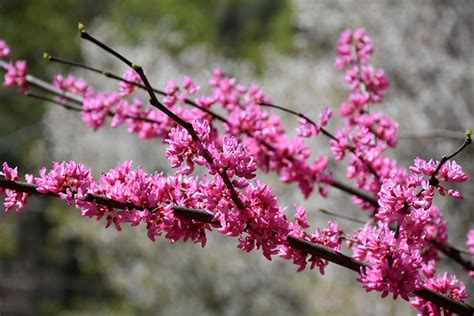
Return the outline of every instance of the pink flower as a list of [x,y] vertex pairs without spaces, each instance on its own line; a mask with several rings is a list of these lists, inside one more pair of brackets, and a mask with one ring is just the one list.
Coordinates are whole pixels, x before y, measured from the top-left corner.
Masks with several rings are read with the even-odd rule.
[[413,290],[418,289],[421,285],[421,278],[418,271],[421,266],[422,259],[419,247],[409,245],[404,238],[396,239],[395,233],[390,230],[386,224],[380,224],[379,227],[371,227],[368,223],[364,228],[355,233],[355,238],[357,242],[352,245],[354,257],[359,260],[366,260],[370,266],[361,268],[361,273],[358,281],[363,283],[364,288],[368,291],[376,290],[382,292],[382,298],[392,293],[395,300],[399,295],[407,301]]
[[163,100],[163,104],[169,108],[173,107],[176,103],[177,99],[177,92],[179,91],[179,87],[176,84],[174,80],[171,80],[166,84],[164,92],[166,94]]
[[297,132],[298,136],[303,137],[309,137],[316,136],[320,133],[320,128],[326,126],[328,122],[328,121],[332,115],[332,110],[328,107],[324,107],[320,114],[320,120],[319,124],[314,123],[306,119],[302,118],[299,119],[299,122],[300,126],[297,130]]
[[25,92],[28,83],[26,78],[27,72],[27,65],[25,60],[19,60],[15,62],[11,62],[5,66],[7,72],[4,77],[4,87],[11,87],[16,85],[19,86],[19,92],[21,93]]
[[348,147],[347,138],[343,130],[338,130],[335,135],[335,136],[337,140],[331,139],[330,142],[330,146],[335,159],[336,160],[342,160]]
[[93,96],[94,92],[93,90],[89,85],[83,78],[77,78],[72,75],[68,75],[67,77],[63,77],[63,76],[59,74],[54,76],[53,82],[55,86],[64,91],[68,92],[85,97]]
[[373,44],[370,38],[366,34],[364,28],[359,28],[352,31],[351,29],[347,29],[341,33],[338,44],[336,52],[336,56],[335,67],[338,69],[343,69],[352,64],[356,62],[363,64],[367,64],[369,60],[373,53]]
[[83,107],[82,118],[86,125],[96,130],[105,123],[105,118],[111,113],[111,109],[115,106],[120,99],[119,94],[115,93],[97,93],[99,94],[89,97],[85,97],[83,103]]
[[[456,301],[463,302],[468,296],[464,284],[460,281],[454,275],[450,277],[448,273],[445,273],[435,278],[429,274],[423,285],[427,288],[446,296]],[[419,315],[445,315],[449,316],[453,314],[450,311],[422,298],[418,296],[414,296],[409,303],[418,310]]]
[[166,156],[170,164],[171,168],[179,168],[177,174],[189,175],[193,172],[194,168],[195,159],[197,155],[198,151],[197,145],[190,135],[187,130],[180,126],[172,129],[169,134],[169,138],[165,141],[168,145],[166,152]]
[[120,95],[123,96],[127,96],[133,93],[136,88],[137,88],[137,84],[139,84],[142,82],[140,77],[136,71],[134,69],[130,68],[124,74],[122,78],[124,80],[119,82],[119,87]]
[[10,49],[6,42],[6,41],[0,39],[0,59],[6,59],[10,58]]
[[183,88],[191,95],[195,94],[199,89],[200,88],[199,85],[195,84],[189,76],[184,76],[183,81]]
[[221,173],[225,172],[230,179],[235,176],[247,179],[251,179],[255,177],[256,165],[253,157],[249,155],[247,151],[243,145],[238,143],[237,138],[230,136],[231,137],[224,136],[221,149],[217,148],[214,143],[208,148],[213,158],[213,163],[210,167],[210,174]]
[[[308,234],[302,231],[300,226],[296,223],[292,224],[291,233],[292,236],[304,239],[314,243],[320,244],[322,245],[338,251],[340,250],[340,239],[342,232],[338,227],[336,223],[329,221],[328,223],[328,227],[321,230],[317,229],[314,234]],[[303,271],[308,263],[311,263],[310,269],[314,269],[317,265],[321,274],[324,275],[325,269],[329,262],[316,256],[305,253],[290,247],[285,244],[280,249],[280,257],[293,261],[293,263],[299,266],[297,272]]]
[[[25,207],[29,194],[8,189],[5,189],[6,196],[4,201],[5,211],[7,212],[16,206],[16,211],[19,212]],[[18,169],[16,166],[13,170],[5,161],[3,164],[3,175],[6,180],[16,181],[19,179],[18,174]],[[30,175],[26,175],[26,179],[28,183],[32,183],[32,178]],[[4,189],[0,190],[0,194],[4,191],[2,190]]]
[[239,248],[248,252],[255,248],[258,249],[262,248],[263,255],[269,260],[271,260],[271,256],[278,253],[278,247],[286,243],[286,239],[289,232],[289,223],[281,210],[278,206],[276,197],[268,186],[256,181],[255,184],[251,184],[246,187],[245,194],[247,208],[246,210],[247,216],[243,216],[240,220],[246,220],[240,224],[245,224],[245,236],[239,236]]
[[[446,161],[442,166],[436,175],[436,180],[433,184],[430,179],[430,186],[435,186],[438,190],[441,195],[447,194],[452,197],[458,199],[462,199],[461,193],[457,190],[449,189],[444,188],[441,184],[443,182],[463,182],[467,180],[467,176],[459,165],[454,161]],[[432,176],[436,169],[440,161],[431,160],[427,162],[421,158],[417,157],[414,162],[414,166],[411,166],[410,169],[414,174],[423,174],[428,176]]]
[[46,195],[49,192],[59,195],[60,198],[67,201],[70,206],[75,193],[86,194],[93,180],[90,170],[85,168],[86,167],[73,161],[67,162],[53,162],[52,168],[49,172],[45,167],[40,170],[40,177],[36,177],[34,180],[37,186],[37,191]]
[[295,225],[297,225],[303,229],[305,229],[309,228],[308,220],[307,218],[307,214],[305,208],[301,206],[298,206],[294,205],[295,209],[296,209],[295,220]]

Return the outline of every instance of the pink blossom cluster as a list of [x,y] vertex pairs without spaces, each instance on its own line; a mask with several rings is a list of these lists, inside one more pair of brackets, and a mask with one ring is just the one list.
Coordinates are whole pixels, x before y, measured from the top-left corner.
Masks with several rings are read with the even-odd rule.
[[[330,140],[330,146],[336,160],[342,160],[350,151],[346,176],[354,181],[357,187],[371,193],[376,197],[384,180],[389,179],[402,183],[406,175],[406,171],[402,168],[397,167],[396,161],[391,158],[384,156],[384,152],[390,147],[396,147],[398,131],[398,124],[384,113],[368,111],[369,104],[381,102],[389,85],[388,80],[382,69],[376,70],[369,62],[373,52],[372,41],[367,36],[364,29],[360,28],[353,31],[349,29],[345,30],[341,35],[336,53],[336,68],[341,69],[348,68],[344,77],[352,92],[340,105],[340,114],[344,119],[344,126],[335,132],[335,139]],[[358,198],[354,198],[354,202],[364,209],[370,209],[374,210],[374,206]]]
[[[72,75],[68,75],[65,77],[62,75],[58,74],[54,76],[53,82],[56,87],[63,91],[69,92],[73,94],[85,97],[91,96],[94,92],[90,86],[85,79],[81,78],[77,78]],[[66,100],[64,97],[60,100]]]
[[329,107],[324,107],[320,113],[319,124],[314,123],[309,121],[305,118],[300,118],[299,122],[300,127],[296,130],[299,137],[309,137],[318,136],[321,128],[326,126],[333,113]]
[[360,62],[361,63],[367,63],[373,53],[374,47],[371,39],[367,36],[364,28],[358,28],[355,30],[347,29],[342,32],[339,38],[336,54],[337,57],[335,63],[335,67],[338,69],[343,69],[352,64]]
[[[294,222],[289,224],[289,228],[291,231],[291,235],[311,242],[320,244],[334,250],[339,251],[341,246],[341,242],[342,230],[339,229],[337,223],[330,221],[328,223],[328,227],[323,229],[317,228],[313,234],[307,233],[304,230],[309,228],[308,220],[306,210],[301,206],[295,206],[296,211],[295,214]],[[324,275],[325,269],[328,265],[328,261],[313,255],[308,256],[306,253],[295,249],[284,244],[280,249],[280,256],[285,259],[292,260],[294,264],[299,266],[297,272],[300,272],[304,270],[308,263],[311,263],[310,268],[311,269],[318,267],[321,274]]]
[[174,80],[172,80],[167,83],[164,91],[166,95],[163,100],[163,104],[164,104],[168,107],[173,107],[178,100],[183,106],[185,104],[188,97],[193,95],[200,90],[199,85],[195,84],[189,76],[184,76],[183,80],[182,89],[178,86]]
[[[474,229],[470,229],[467,235],[467,240],[466,244],[468,247],[469,252],[472,254],[474,254]],[[469,271],[469,275],[472,281],[474,282],[474,271]]]
[[[143,101],[136,96],[131,102],[125,98],[134,91],[135,87],[133,84],[126,82],[128,88],[122,85],[119,92],[112,91],[96,92],[86,81],[70,76],[65,78],[56,75],[55,80],[55,85],[62,90],[83,97],[82,114],[82,119],[87,126],[96,130],[104,125],[107,117],[112,117],[111,126],[116,127],[126,123],[129,133],[135,133],[142,139],[149,139],[158,137],[165,139],[171,129],[176,126],[176,123],[163,113],[151,107],[145,107]],[[198,118],[204,116],[201,111],[193,110],[180,112],[185,115],[184,118]],[[131,82],[138,82],[137,78],[128,72],[123,76]],[[66,100],[60,96],[60,100]]]
[[27,71],[27,65],[26,61],[22,60],[16,60],[18,61],[8,63],[5,67],[6,71],[4,78],[4,86],[9,87],[18,86],[20,94],[21,93],[25,92],[28,84],[26,79]]
[[[3,67],[5,72],[3,84],[4,87],[13,87],[18,86],[19,93],[24,93],[28,85],[26,77],[27,75],[27,62],[24,60],[17,60],[15,61],[11,61]],[[9,59],[11,56],[10,52],[10,48],[5,40],[0,39],[0,59]]]
[[0,39],[0,59],[6,59],[10,58],[10,49],[6,42],[5,41]]
[[355,242],[351,243],[355,259],[368,261],[369,266],[361,268],[361,273],[358,279],[367,291],[375,290],[382,292],[382,298],[392,293],[395,300],[399,295],[407,301],[412,291],[418,289],[422,284],[419,272],[422,261],[421,250],[418,245],[408,244],[408,239],[396,237],[396,232],[391,231],[386,223],[382,223],[375,227],[368,225],[354,233]]
[[[433,290],[446,296],[456,301],[464,301],[468,296],[465,286],[462,282],[458,280],[456,276],[452,275],[450,276],[447,272],[435,277],[434,275],[435,271],[433,267],[430,269],[424,269],[423,271],[426,278],[424,282],[424,286],[429,289]],[[433,303],[418,296],[414,296],[409,303],[418,310],[418,315],[445,315],[450,316],[454,314],[447,309],[440,307]]]
[[[219,69],[215,69],[209,83],[212,88],[211,93],[207,96],[203,96],[197,99],[197,103],[209,107],[216,103],[228,112],[227,120],[224,126],[226,132],[240,139],[254,158],[258,168],[266,172],[273,171],[280,175],[280,180],[284,183],[296,183],[306,198],[314,191],[315,184],[323,184],[331,181],[331,174],[327,172],[327,157],[323,155],[318,156],[310,163],[311,149],[305,145],[300,137],[292,139],[285,132],[280,118],[271,114],[262,107],[261,103],[271,103],[271,101],[256,84],[246,85],[238,83],[236,79],[224,75]],[[330,115],[330,111],[326,109],[322,116],[322,122],[326,123]],[[319,191],[325,194],[326,190],[324,184]]]
[[[406,177],[404,184],[392,179],[385,179],[378,194],[378,201],[379,207],[374,216],[378,222],[378,227],[365,226],[364,229],[355,232],[354,239],[358,242],[351,244],[355,258],[368,261],[371,265],[363,270],[359,279],[368,291],[375,290],[382,291],[384,297],[392,292],[395,299],[399,295],[407,300],[411,292],[422,285],[420,269],[423,263],[433,262],[439,259],[436,248],[431,241],[435,241],[439,245],[444,245],[447,240],[447,224],[439,211],[432,203],[435,187],[426,179],[418,174],[422,172],[417,167],[413,167],[414,174]],[[452,176],[442,178],[447,181],[451,179],[466,180],[465,174],[457,165],[448,164],[444,173]],[[427,163],[418,158],[414,161],[416,166],[425,166]],[[430,176],[434,169],[425,174]],[[388,228],[395,226],[394,231]]]
[[[27,199],[30,196],[26,193],[13,190],[0,188],[0,194],[5,193],[6,196],[4,200],[5,211],[8,211],[15,207],[17,212],[21,211],[25,207]],[[19,180],[18,172],[18,168],[16,166],[13,170],[5,161],[3,164],[3,172],[0,172],[0,175],[3,175],[6,181],[7,180],[15,181]],[[28,183],[32,183],[33,180],[32,176],[27,174],[25,178]]]
[[[460,165],[459,165],[454,161],[448,161],[441,166],[436,175],[434,183],[430,181],[429,185],[436,187],[441,195],[447,194],[457,199],[463,199],[460,191],[452,189],[447,189],[441,185],[441,182],[465,182],[467,179],[467,175],[463,171]],[[435,171],[437,167],[440,162],[432,160],[428,161],[428,162],[417,157],[414,162],[414,166],[410,167],[411,171],[416,174],[421,174],[431,176]]]
[[137,87],[137,84],[141,84],[141,79],[137,72],[132,68],[129,68],[124,74],[122,78],[125,80],[121,81],[120,80],[119,87],[120,95],[123,96],[127,96],[133,93]]

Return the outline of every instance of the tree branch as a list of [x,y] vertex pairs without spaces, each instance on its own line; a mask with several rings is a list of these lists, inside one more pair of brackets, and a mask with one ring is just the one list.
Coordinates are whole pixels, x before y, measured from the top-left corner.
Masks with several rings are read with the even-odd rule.
[[[289,235],[287,238],[288,245],[295,249],[324,259],[359,273],[362,267],[367,267],[367,264],[363,263],[332,249]],[[451,311],[463,315],[472,315],[474,312],[474,308],[470,305],[459,302],[426,288],[423,288],[412,293]],[[173,207],[175,215],[189,219],[211,224],[218,226],[220,224],[213,221],[214,215],[208,211],[178,206]],[[6,180],[5,177],[0,175],[0,187],[26,193],[33,195],[47,196],[59,198],[59,196],[51,192],[43,194],[36,191],[36,185],[18,181]],[[116,201],[105,196],[94,194],[87,194],[85,201],[92,202],[118,209],[140,209],[132,203],[125,203]]]

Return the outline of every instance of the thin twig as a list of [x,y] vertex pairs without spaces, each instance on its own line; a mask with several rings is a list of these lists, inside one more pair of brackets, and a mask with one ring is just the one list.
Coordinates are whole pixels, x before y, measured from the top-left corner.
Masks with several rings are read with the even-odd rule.
[[455,152],[448,156],[443,156],[439,162],[428,183],[432,186],[438,186],[439,182],[439,181],[436,177],[438,174],[443,165],[448,161],[453,158],[461,152],[469,145],[470,145],[472,141],[471,136],[471,130],[467,129],[465,133],[465,139],[463,143]]
[[463,132],[445,129],[428,129],[424,130],[405,130],[399,131],[398,139],[409,139],[430,138],[441,138],[456,139],[460,139],[464,134]]
[[329,211],[325,209],[319,208],[318,211],[324,214],[335,217],[340,218],[351,221],[357,223],[363,224],[363,225],[367,224],[367,222],[359,219],[342,214],[337,213]]

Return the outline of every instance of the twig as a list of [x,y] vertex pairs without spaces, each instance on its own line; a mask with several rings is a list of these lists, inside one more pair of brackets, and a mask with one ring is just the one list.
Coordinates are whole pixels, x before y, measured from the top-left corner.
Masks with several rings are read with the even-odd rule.
[[348,220],[354,222],[362,224],[367,224],[367,222],[359,219],[342,214],[331,212],[325,209],[319,208],[318,211],[327,215],[331,216]]
[[471,130],[467,129],[465,133],[465,138],[464,142],[455,152],[448,156],[443,156],[438,164],[429,181],[430,186],[438,186],[439,182],[439,181],[436,177],[443,165],[448,161],[453,158],[457,155],[472,142],[471,135]]
[[463,132],[445,129],[427,129],[425,130],[411,130],[399,131],[398,139],[409,139],[430,138],[439,138],[458,139],[464,135]]

